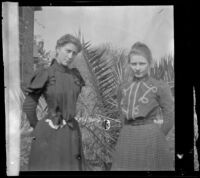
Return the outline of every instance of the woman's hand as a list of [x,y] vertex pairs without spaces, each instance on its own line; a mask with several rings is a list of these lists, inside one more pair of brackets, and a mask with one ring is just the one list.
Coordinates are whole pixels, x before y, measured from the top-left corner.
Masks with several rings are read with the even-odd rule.
[[64,120],[62,120],[61,124],[58,125],[54,124],[52,120],[48,119],[46,119],[45,122],[47,122],[51,128],[56,129],[56,130],[65,126],[66,125],[66,121]]

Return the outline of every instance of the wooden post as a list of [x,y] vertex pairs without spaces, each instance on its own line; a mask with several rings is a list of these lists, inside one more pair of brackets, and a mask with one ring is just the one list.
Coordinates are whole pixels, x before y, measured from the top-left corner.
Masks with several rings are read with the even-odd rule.
[[33,68],[33,47],[34,29],[34,7],[30,7],[30,6],[25,7],[21,6],[23,7],[19,7],[19,21],[20,43],[20,73],[21,83],[22,85],[26,85],[27,83],[34,71]]
[[18,14],[18,3],[3,2],[2,6],[3,24],[2,22],[3,30],[3,51],[4,73],[4,78],[5,96],[6,130],[6,142],[7,174],[8,176],[19,175],[20,157],[20,120],[21,116],[20,99],[20,89],[19,60],[19,45]]

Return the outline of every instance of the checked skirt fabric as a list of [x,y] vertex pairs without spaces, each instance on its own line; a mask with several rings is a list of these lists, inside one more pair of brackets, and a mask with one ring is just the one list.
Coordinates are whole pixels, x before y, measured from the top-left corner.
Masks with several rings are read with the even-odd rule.
[[118,171],[116,170],[123,171],[163,171],[174,170],[173,161],[173,156],[171,153],[165,136],[157,124],[153,123],[154,124],[141,125],[137,126],[125,125],[124,126],[121,131],[115,150],[113,153],[113,162],[111,170],[114,171]]

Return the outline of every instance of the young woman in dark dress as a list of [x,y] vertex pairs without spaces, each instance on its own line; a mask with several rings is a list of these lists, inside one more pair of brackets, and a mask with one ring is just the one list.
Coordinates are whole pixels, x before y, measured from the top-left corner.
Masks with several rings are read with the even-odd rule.
[[[83,80],[79,72],[76,68],[70,68],[69,66],[76,56],[81,50],[81,45],[80,40],[69,34],[63,36],[57,41],[56,48],[56,57],[52,62],[52,63],[47,69],[39,70],[34,74],[25,90],[27,95],[23,105],[23,110],[26,114],[32,128],[34,128],[32,135],[34,136],[32,143],[29,161],[29,171],[79,171],[84,170],[84,158],[81,141],[81,134],[78,122],[74,119],[76,110],[76,105],[77,99],[82,87],[85,85]],[[48,105],[48,113],[45,117],[38,121],[36,114],[36,109],[38,101],[41,95],[43,95]]]
[[[121,90],[122,99],[121,106],[123,115],[122,120],[123,126],[117,143],[115,152],[113,152],[113,164],[111,170],[143,171],[153,171],[174,170],[173,161],[173,155],[171,155],[166,139],[166,136],[173,125],[174,115],[174,104],[170,88],[167,83],[153,79],[149,75],[149,71],[152,60],[151,51],[145,44],[138,42],[133,45],[129,54],[128,64],[133,75],[131,81],[124,84]],[[154,121],[156,118],[157,112],[160,107],[163,115],[163,123],[161,129]]]

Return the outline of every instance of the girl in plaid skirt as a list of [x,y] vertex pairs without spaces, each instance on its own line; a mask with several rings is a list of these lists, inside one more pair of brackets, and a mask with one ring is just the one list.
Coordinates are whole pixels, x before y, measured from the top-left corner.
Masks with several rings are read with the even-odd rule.
[[[143,171],[161,171],[174,170],[173,161],[173,156],[170,151],[166,138],[166,136],[173,126],[174,116],[174,102],[172,97],[170,88],[167,83],[151,78],[149,74],[152,57],[150,49],[144,44],[140,42],[136,42],[131,49],[128,58],[128,65],[132,73],[132,77],[131,81],[124,84],[121,90],[122,102],[121,100],[122,120],[123,126],[121,130],[115,150],[113,153],[113,164],[111,170]],[[157,114],[160,109],[162,111],[163,123],[161,127],[153,121],[156,120]]]

